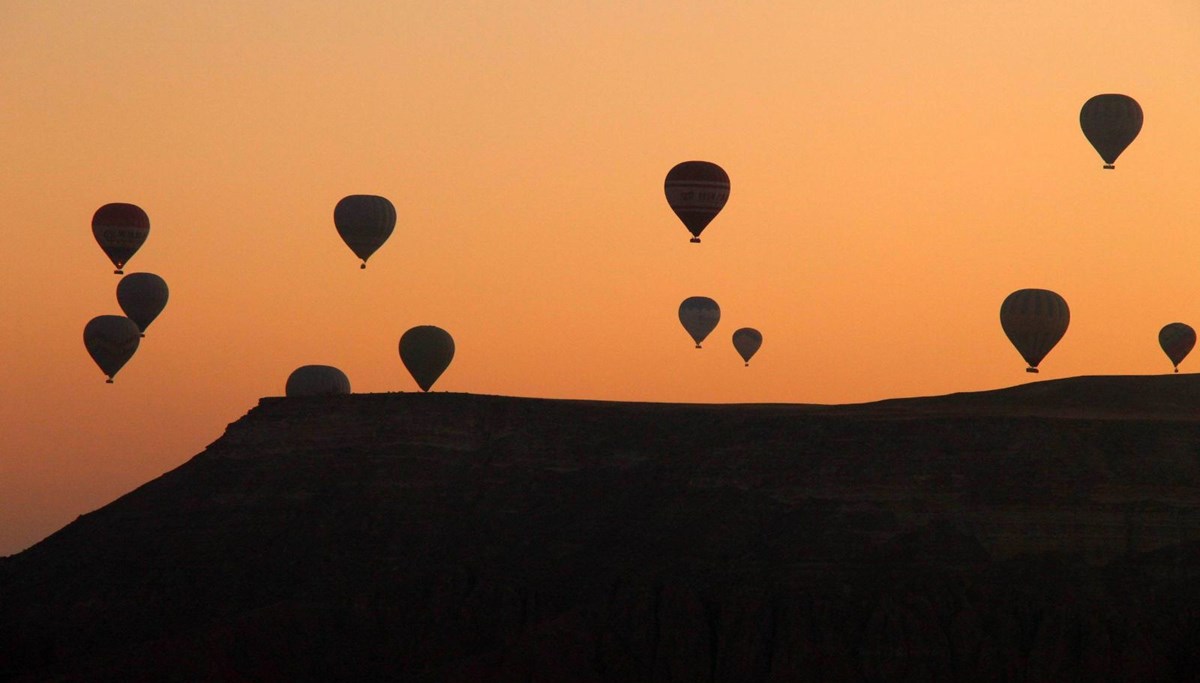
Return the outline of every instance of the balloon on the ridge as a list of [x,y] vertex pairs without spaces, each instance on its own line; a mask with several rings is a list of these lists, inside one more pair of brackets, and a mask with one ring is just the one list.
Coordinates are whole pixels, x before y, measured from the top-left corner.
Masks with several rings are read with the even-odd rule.
[[102,206],[94,213],[92,221],[93,234],[98,244],[116,267],[115,274],[123,274],[123,267],[145,242],[150,229],[149,217],[141,208],[133,204],[123,203],[110,203]]
[[748,367],[750,360],[760,348],[762,343],[762,334],[756,329],[747,327],[736,330],[733,334],[732,339],[733,345]]
[[669,205],[693,236],[690,241],[694,243],[700,243],[700,234],[722,209],[726,203],[730,192],[730,181],[726,172],[719,165],[705,161],[685,161],[674,166],[667,174],[664,185],[666,197]]
[[384,197],[372,195],[349,195],[340,200],[335,207],[334,214],[335,227],[343,240],[356,256],[362,260],[361,268],[366,269],[366,260],[383,245],[393,232],[396,221],[396,211],[391,202]]
[[711,298],[699,296],[686,298],[681,304],[678,313],[679,319],[684,328],[695,342],[697,349],[701,348],[701,343],[718,324],[720,317],[720,309],[717,303]]
[[1080,112],[1080,125],[1085,136],[1105,162],[1104,169],[1115,169],[1115,162],[1121,153],[1130,145],[1140,132],[1143,124],[1143,113],[1139,104],[1131,97],[1121,94],[1101,94],[1090,98],[1083,106]]
[[135,353],[139,345],[140,332],[136,323],[124,316],[110,315],[103,315],[92,319],[86,324],[83,335],[84,344],[89,354],[108,378],[106,383],[113,383],[113,378]]
[[352,393],[349,378],[338,368],[326,365],[305,365],[297,368],[290,374],[286,382],[285,395],[289,397],[301,396],[343,395]]
[[169,290],[165,281],[156,274],[139,272],[129,274],[122,278],[118,284],[116,292],[118,303],[127,316],[136,323],[143,337],[147,328],[164,309],[169,297]]
[[411,328],[403,334],[399,342],[399,353],[403,363],[422,390],[427,392],[448,367],[454,356],[455,344],[450,334],[437,326],[424,325]]
[[1038,373],[1037,366],[1064,335],[1069,324],[1070,314],[1066,301],[1055,292],[1042,289],[1022,289],[1012,293],[1003,301],[1000,311],[1000,321],[1005,334],[1028,364],[1026,372]]
[[1195,346],[1197,338],[1196,333],[1193,328],[1184,323],[1174,322],[1166,325],[1161,329],[1158,336],[1160,346],[1174,365],[1174,371],[1178,373],[1178,366]]

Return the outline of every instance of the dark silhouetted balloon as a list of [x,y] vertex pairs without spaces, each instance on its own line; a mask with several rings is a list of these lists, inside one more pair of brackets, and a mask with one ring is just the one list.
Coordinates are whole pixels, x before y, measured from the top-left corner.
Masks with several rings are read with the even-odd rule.
[[1066,301],[1055,292],[1041,289],[1022,289],[1012,293],[1003,302],[1000,311],[1000,321],[1005,334],[1028,364],[1026,372],[1038,373],[1037,366],[1064,335],[1069,324],[1070,314]]
[[140,332],[136,323],[124,316],[104,315],[91,319],[85,327],[83,337],[85,346],[89,354],[104,373],[108,376],[107,383],[112,383],[115,375],[128,361],[134,354],[139,346]]
[[758,330],[751,328],[740,328],[734,332],[732,337],[733,345],[748,367],[750,360],[760,348],[762,343],[762,335]]
[[361,268],[365,269],[367,259],[384,244],[394,230],[396,219],[396,211],[391,202],[384,197],[371,195],[350,195],[339,201],[334,209],[334,220],[337,231],[343,240],[362,261]]
[[403,363],[422,390],[427,392],[448,367],[454,356],[455,345],[451,335],[439,327],[426,325],[411,328],[402,335],[399,344],[399,353]]
[[730,192],[730,180],[725,171],[714,163],[703,161],[686,161],[676,165],[667,174],[664,187],[668,204],[693,236],[690,241],[696,243],[700,242],[699,235],[724,207]]
[[119,305],[126,315],[137,324],[143,337],[147,327],[154,321],[164,308],[168,300],[169,292],[166,282],[160,277],[151,273],[132,273],[122,278],[117,287],[117,297]]
[[101,206],[95,213],[92,220],[93,234],[98,244],[116,267],[115,274],[123,274],[122,268],[144,243],[150,230],[148,215],[138,206],[126,203],[111,203]]
[[701,343],[718,324],[720,317],[720,309],[717,303],[711,298],[698,296],[686,298],[681,304],[678,313],[681,324],[696,343],[696,348],[701,348]]
[[1139,104],[1131,97],[1120,94],[1101,94],[1090,98],[1083,106],[1080,113],[1080,125],[1086,137],[1106,163],[1104,169],[1115,169],[1115,162],[1121,153],[1130,145],[1140,132],[1143,124],[1143,113]]
[[1197,339],[1195,330],[1188,325],[1180,322],[1173,322],[1163,327],[1159,333],[1159,345],[1175,367],[1174,372],[1178,373],[1178,366],[1194,347]]
[[351,393],[351,387],[348,377],[338,368],[325,365],[307,365],[296,368],[289,376],[286,383],[285,392],[287,397],[302,396],[342,395]]

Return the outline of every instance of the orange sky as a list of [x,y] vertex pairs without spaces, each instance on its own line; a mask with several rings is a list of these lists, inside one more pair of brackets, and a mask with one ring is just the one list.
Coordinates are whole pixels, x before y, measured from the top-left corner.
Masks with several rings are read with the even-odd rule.
[[[1168,372],[1156,331],[1171,320],[1200,324],[1200,169],[1200,6],[1192,0],[1015,0],[975,4],[928,0],[848,0],[820,3],[571,2],[455,3],[288,2],[6,2],[0,6],[0,195],[12,257],[0,273],[6,324],[0,330],[0,555],[16,551],[193,456],[264,396],[279,395],[292,368],[313,362],[339,366],[360,392],[415,390],[395,350],[401,332],[419,323],[443,326],[457,341],[457,357],[435,389],[529,396],[699,402],[845,402],[996,388],[1030,380],[997,323],[1000,301],[1018,287],[1053,288],[1072,306],[1071,328],[1042,365],[1042,377]],[[116,313],[116,275],[90,234],[90,215],[105,202],[136,202],[151,216],[151,236],[126,269],[159,273],[171,287],[171,301],[115,384],[108,385],[81,345],[82,326],[95,315]],[[732,176],[731,200],[696,246],[665,203],[661,181],[670,167],[687,158],[715,161]],[[1077,127],[1080,105],[1100,92],[1126,92],[1142,103],[1147,124],[1112,172],[1106,170]],[[355,192],[387,195],[398,209],[397,230],[364,271],[335,234],[331,213],[338,198]],[[719,301],[724,317],[703,351],[696,351],[675,317],[678,303],[695,294]],[[741,325],[759,328],[765,345],[745,369],[728,340]]]

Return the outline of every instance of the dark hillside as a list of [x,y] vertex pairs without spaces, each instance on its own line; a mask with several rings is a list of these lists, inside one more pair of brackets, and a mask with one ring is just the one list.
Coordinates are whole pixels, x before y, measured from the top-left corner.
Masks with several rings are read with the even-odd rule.
[[266,398],[211,446],[182,466],[70,525],[24,553],[0,561],[0,680],[793,681],[1191,681],[1200,660],[1200,376],[1078,378],[977,393],[846,406],[630,404],[447,394],[381,394],[309,399]]

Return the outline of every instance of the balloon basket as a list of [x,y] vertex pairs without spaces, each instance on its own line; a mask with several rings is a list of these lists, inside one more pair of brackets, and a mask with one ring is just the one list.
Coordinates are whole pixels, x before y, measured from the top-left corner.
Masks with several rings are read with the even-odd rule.
[[120,275],[124,275],[123,270],[119,269],[115,270],[114,269],[114,274]]
[[1115,165],[1111,164],[1106,164],[1102,167],[1107,170],[1113,170],[1115,169]]
[[360,269],[366,269],[366,263],[364,262],[360,265]]
[[747,361],[745,364],[745,367],[749,367],[749,363]]
[[701,241],[699,237],[694,237],[690,238],[690,243],[700,243]]
[[1025,369],[1027,373],[1039,373],[1038,369],[1034,367],[1029,367]]
[[115,381],[111,378],[107,378],[105,382],[107,384],[113,384],[114,382]]

